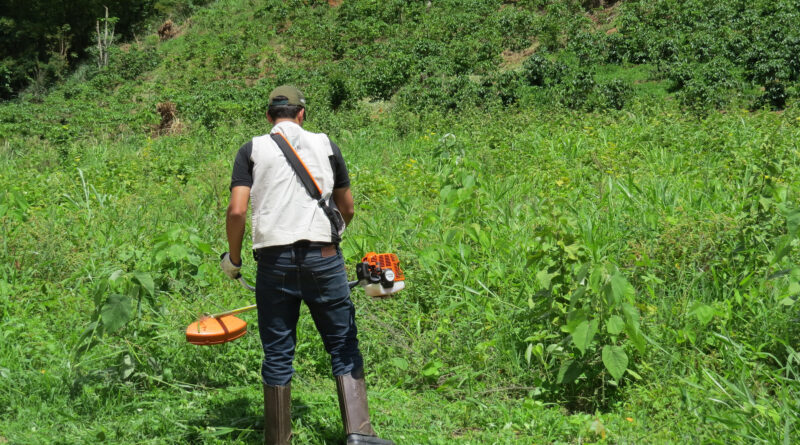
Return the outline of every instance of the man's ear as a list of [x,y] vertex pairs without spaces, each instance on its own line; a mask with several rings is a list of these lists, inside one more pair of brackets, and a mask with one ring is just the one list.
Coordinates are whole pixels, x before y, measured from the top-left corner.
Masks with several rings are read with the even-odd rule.
[[301,109],[297,116],[298,120],[298,121],[301,125],[304,121],[306,112],[305,108],[301,108]]
[[268,112],[266,112],[266,115],[267,119],[270,124],[274,124],[274,119],[270,116]]

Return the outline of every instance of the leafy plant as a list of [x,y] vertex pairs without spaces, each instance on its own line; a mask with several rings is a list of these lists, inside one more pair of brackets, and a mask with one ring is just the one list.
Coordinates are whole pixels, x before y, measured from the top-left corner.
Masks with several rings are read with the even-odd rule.
[[[81,337],[82,345],[80,351],[85,352],[98,344],[100,338],[106,334],[115,334],[132,321],[141,319],[143,310],[157,310],[156,288],[153,279],[150,274],[141,271],[125,272],[121,270],[115,270],[108,275],[96,280],[92,293],[95,309],[91,317],[92,321],[88,326]],[[147,306],[143,307],[143,301]]]

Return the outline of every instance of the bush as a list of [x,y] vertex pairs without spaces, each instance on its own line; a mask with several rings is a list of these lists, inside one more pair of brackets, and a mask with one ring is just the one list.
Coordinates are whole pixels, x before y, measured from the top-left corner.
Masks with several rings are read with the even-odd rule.
[[519,100],[521,88],[525,86],[525,81],[522,73],[515,71],[506,71],[486,79],[484,84],[485,88],[491,86],[495,94],[503,105],[511,105],[515,103]]
[[576,57],[577,62],[581,65],[585,66],[597,64],[606,59],[605,53],[606,47],[602,39],[597,33],[593,33],[581,30],[569,39],[566,50],[572,52]]
[[401,105],[411,111],[418,113],[424,113],[431,110],[437,110],[443,112],[466,111],[477,108],[486,108],[494,102],[493,91],[485,85],[478,84],[472,81],[466,76],[457,76],[453,77],[443,77],[426,79],[422,82],[409,85],[403,88],[398,94],[398,100]]
[[703,114],[712,108],[720,108],[727,102],[727,98],[720,90],[717,86],[706,82],[701,79],[693,78],[686,83],[683,88],[677,95],[678,100],[680,104],[696,114]]
[[623,108],[633,95],[633,88],[628,84],[618,79],[614,79],[607,83],[599,84],[596,89],[597,103],[599,108],[611,108],[619,110]]
[[499,12],[499,16],[497,20],[497,25],[501,32],[503,41],[502,46],[513,51],[518,51],[526,48],[531,45],[531,39],[534,22],[533,15],[529,12],[515,8],[504,8]]
[[374,99],[385,100],[389,100],[400,88],[407,80],[409,76],[412,63],[411,57],[404,53],[395,51],[390,53],[384,58],[379,59],[372,64],[365,67],[364,72],[364,89],[366,94]]
[[559,81],[559,70],[554,62],[553,62],[546,57],[537,53],[528,58],[523,64],[522,71],[524,78],[530,86],[543,86],[555,84]]
[[125,80],[130,80],[135,79],[154,68],[158,65],[159,59],[157,52],[154,48],[142,49],[131,47],[129,51],[122,51],[115,48],[111,53],[109,59],[109,68]]
[[590,70],[584,69],[578,69],[569,72],[558,87],[560,102],[565,106],[572,109],[593,109],[596,102],[591,100],[596,85],[593,74]]
[[783,83],[779,81],[769,81],[764,86],[764,92],[761,96],[757,98],[754,104],[754,108],[759,108],[768,107],[773,110],[782,110],[786,107],[786,102],[789,96]]
[[604,44],[605,62],[615,64],[620,64],[626,61],[627,47],[627,40],[619,33],[613,33],[613,34],[606,36]]

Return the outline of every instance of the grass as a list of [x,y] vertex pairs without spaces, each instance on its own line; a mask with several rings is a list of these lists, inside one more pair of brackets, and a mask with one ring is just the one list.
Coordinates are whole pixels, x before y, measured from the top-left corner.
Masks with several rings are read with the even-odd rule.
[[[408,288],[392,300],[374,300],[354,292],[374,422],[380,433],[401,443],[793,443],[800,424],[800,385],[798,381],[798,177],[800,118],[796,106],[779,113],[730,109],[691,116],[669,99],[663,82],[651,81],[651,68],[599,66],[596,80],[621,79],[634,85],[634,99],[622,111],[576,112],[546,102],[546,90],[508,107],[414,114],[395,101],[345,103],[340,111],[314,107],[307,128],[330,133],[347,158],[357,209],[342,246],[348,265],[370,250],[397,252],[408,279]],[[261,54],[235,44],[229,17],[251,17],[243,2],[224,2],[200,13],[179,38],[153,49],[161,60],[155,68],[120,84],[110,72],[91,75],[81,70],[38,102],[24,101],[0,105],[0,228],[0,443],[260,443],[262,423],[258,366],[262,358],[252,314],[249,335],[226,346],[198,347],[186,344],[182,330],[201,313],[243,306],[253,298],[217,270],[218,253],[225,249],[223,222],[234,151],[251,136],[268,131],[258,101],[276,79],[225,80],[219,65]],[[328,358],[306,313],[301,318],[293,398],[293,424],[298,443],[338,443],[342,435]],[[158,135],[155,102],[176,100],[182,131]],[[623,373],[615,377],[601,352],[608,346],[626,355]],[[117,330],[109,313],[129,311],[129,322]],[[297,58],[303,47],[283,51],[277,43],[271,56]],[[598,332],[576,341],[578,327],[594,322]],[[286,42],[277,32],[252,41]],[[244,275],[254,277],[254,264],[246,258]],[[330,93],[318,84],[309,99]],[[297,64],[325,59],[317,52]],[[211,54],[223,39],[227,53]]]
[[[367,248],[400,253],[411,287],[395,299],[377,302],[356,294],[364,353],[368,362],[373,412],[379,431],[404,443],[571,442],[604,440],[616,442],[681,442],[688,438],[733,439],[732,431],[690,410],[725,409],[702,395],[715,388],[737,398],[716,376],[730,371],[715,329],[740,329],[739,342],[772,326],[758,309],[741,324],[725,308],[728,294],[700,268],[725,262],[718,253],[737,218],[750,168],[733,160],[759,150],[751,141],[771,140],[791,156],[798,128],[788,115],[720,115],[712,123],[678,117],[667,111],[643,115],[526,118],[501,131],[509,138],[491,139],[497,128],[450,127],[453,136],[441,137],[445,129],[436,128],[398,139],[379,122],[356,133],[342,132],[337,139],[350,163],[359,216],[342,246],[351,263]],[[56,147],[25,157],[4,156],[3,182],[28,192],[27,223],[11,225],[6,264],[3,281],[1,367],[4,435],[10,442],[82,442],[103,439],[118,443],[257,442],[260,438],[259,348],[254,333],[229,345],[205,348],[186,345],[181,332],[197,313],[242,305],[249,300],[235,284],[223,281],[214,268],[214,254],[201,256],[199,269],[183,258],[161,264],[151,258],[154,235],[179,226],[178,244],[193,232],[219,250],[224,247],[221,226],[229,159],[246,130],[230,127],[210,136],[204,132],[154,139],[131,138],[76,147],[46,176],[37,172]],[[527,293],[538,291],[525,277],[536,273],[518,261],[519,253],[538,249],[529,231],[552,225],[552,217],[578,232],[589,257],[617,259],[637,286],[637,303],[653,345],[632,366],[637,376],[618,389],[605,383],[605,409],[566,413],[544,376],[556,370],[524,360],[524,338],[547,326],[525,320]],[[161,281],[157,302],[119,336],[104,337],[88,354],[78,354],[82,329],[90,321],[92,288],[117,267],[148,270]],[[325,354],[307,315],[301,322],[293,416],[297,437],[308,443],[333,443],[339,434],[334,391]],[[762,407],[796,413],[796,380],[763,380],[773,365],[744,350],[738,364],[754,380],[731,384],[760,395]],[[694,300],[717,308],[710,325],[698,325],[688,310]],[[151,172],[176,163],[187,162],[184,169],[155,177]],[[762,398],[772,391],[783,391],[783,402]],[[450,198],[441,194],[448,184],[456,191]],[[56,187],[61,195],[42,192]]]

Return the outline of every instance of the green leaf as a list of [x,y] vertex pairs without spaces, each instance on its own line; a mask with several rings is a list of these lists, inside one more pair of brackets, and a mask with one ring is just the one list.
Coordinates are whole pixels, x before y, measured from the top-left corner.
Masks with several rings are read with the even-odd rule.
[[627,369],[627,373],[629,374],[637,380],[641,381],[642,380],[643,380],[642,376],[637,373],[631,369]]
[[606,328],[608,333],[612,335],[617,335],[623,331],[625,327],[625,323],[623,319],[617,315],[612,315],[606,323]]
[[697,317],[698,321],[703,325],[708,325],[716,314],[716,311],[714,307],[698,302],[696,302],[691,308],[688,315],[693,315]]
[[615,380],[619,380],[627,369],[628,363],[628,358],[622,347],[606,345],[602,350],[602,360],[606,368]]
[[615,303],[622,301],[631,301],[635,295],[635,290],[628,280],[617,271],[612,276],[610,280],[610,290],[609,301]]
[[155,296],[154,282],[151,276],[147,273],[139,271],[133,272],[134,280],[139,283],[142,288],[145,289],[150,296]]
[[629,338],[633,343],[639,353],[643,354],[646,349],[646,340],[643,335],[639,326],[638,322],[630,322],[625,324],[625,330]]
[[235,431],[235,429],[231,427],[208,427],[207,430],[210,434],[210,435],[218,437],[219,436],[227,435]]
[[421,370],[421,374],[426,377],[432,377],[434,378],[440,376],[439,370],[443,365],[442,361],[436,360],[427,363]]
[[130,321],[131,317],[131,300],[128,295],[113,294],[108,297],[106,304],[101,308],[101,318],[104,328],[109,332],[114,332]]
[[196,248],[201,252],[207,255],[209,255],[213,252],[209,243],[199,241],[195,243]]
[[633,305],[629,303],[623,303],[621,307],[624,316],[627,324],[630,324],[634,323],[638,325],[639,317],[639,313],[637,309]]
[[583,355],[588,347],[591,343],[597,331],[599,322],[596,318],[590,322],[585,321],[580,323],[576,328],[572,335],[572,339],[575,346],[581,351],[581,355]]
[[583,372],[579,364],[575,361],[570,360],[562,364],[559,370],[557,377],[557,384],[564,385],[570,384],[576,380]]
[[558,272],[553,273],[549,273],[545,270],[541,270],[537,272],[536,277],[538,282],[543,289],[550,289],[551,279],[558,275]]
[[783,213],[786,219],[787,225],[787,230],[789,235],[793,236],[797,236],[800,229],[800,209],[785,209]]
[[113,284],[111,285],[116,285],[120,279],[121,279],[124,274],[124,270],[118,269],[111,274],[108,279],[108,283]]
[[777,239],[775,244],[776,246],[775,252],[772,260],[772,264],[776,264],[791,251],[792,245],[793,237],[789,235],[785,235]]
[[408,361],[403,358],[399,357],[396,357],[391,359],[391,363],[396,367],[399,369],[404,371],[408,369],[409,365]]
[[127,380],[133,373],[135,369],[135,364],[130,355],[125,353],[122,358],[122,362],[120,365],[119,370],[120,376],[122,380]]
[[587,321],[586,311],[581,309],[574,311],[567,316],[568,321],[566,325],[562,325],[560,329],[564,332],[571,334],[574,333],[578,325],[583,322]]
[[569,260],[575,261],[579,259],[579,253],[582,246],[576,243],[567,246],[563,246],[563,250],[567,255]]
[[96,286],[93,292],[93,300],[96,307],[99,307],[104,301],[109,290],[108,281],[104,280],[100,280]]

